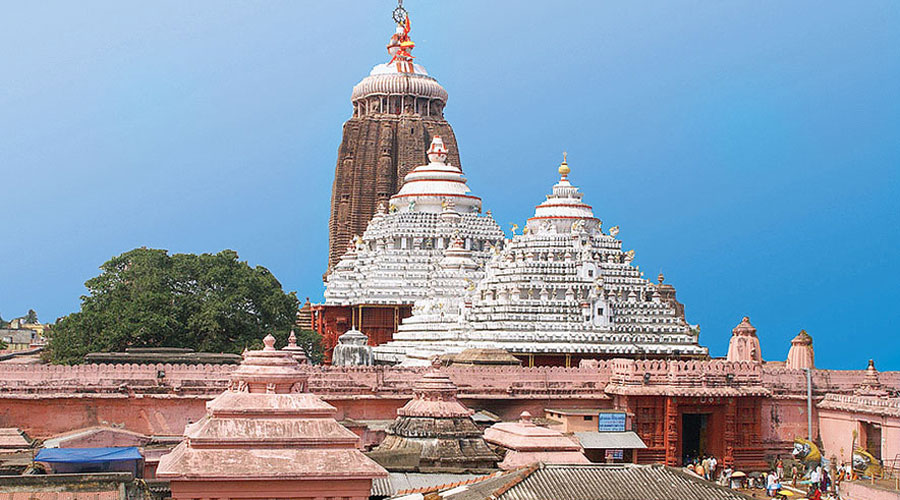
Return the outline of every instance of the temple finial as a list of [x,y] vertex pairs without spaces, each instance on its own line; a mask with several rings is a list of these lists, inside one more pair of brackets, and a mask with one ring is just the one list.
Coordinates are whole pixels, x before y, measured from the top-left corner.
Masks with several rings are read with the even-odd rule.
[[562,178],[562,179],[566,179],[571,170],[570,169],[567,163],[567,152],[563,151],[563,160],[560,165],[558,170]]

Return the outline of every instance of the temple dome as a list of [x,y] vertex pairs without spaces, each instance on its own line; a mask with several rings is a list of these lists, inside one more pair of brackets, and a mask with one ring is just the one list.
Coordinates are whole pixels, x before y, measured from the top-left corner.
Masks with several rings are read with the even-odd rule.
[[354,86],[351,96],[353,102],[373,95],[384,96],[400,95],[439,100],[445,104],[449,98],[447,91],[438,83],[436,79],[428,75],[424,68],[419,64],[414,65],[416,73],[402,73],[387,64],[382,64],[374,67],[371,73]]
[[442,213],[451,205],[457,213],[473,213],[481,211],[481,198],[472,195],[460,168],[446,163],[447,150],[440,136],[434,136],[427,152],[429,163],[417,167],[405,176],[403,185],[399,192],[390,199],[390,209],[401,212],[408,211]]
[[566,233],[571,232],[573,225],[578,221],[584,221],[585,229],[592,230],[599,226],[600,221],[594,217],[592,207],[582,201],[583,195],[576,186],[572,185],[568,179],[568,175],[571,171],[565,158],[558,168],[561,178],[552,188],[552,193],[546,196],[546,200],[536,206],[534,216],[528,220],[527,226],[531,232],[549,228],[552,224],[554,230],[558,233]]

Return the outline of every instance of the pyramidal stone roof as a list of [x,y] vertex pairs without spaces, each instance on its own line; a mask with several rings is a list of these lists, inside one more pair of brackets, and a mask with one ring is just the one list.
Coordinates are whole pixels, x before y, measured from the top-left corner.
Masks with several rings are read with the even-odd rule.
[[307,376],[289,351],[274,350],[274,337],[268,335],[263,350],[245,352],[241,366],[235,371],[230,388],[208,403],[206,417],[185,428],[185,439],[171,452],[161,457],[156,476],[172,481],[174,494],[180,481],[249,481],[369,480],[386,476],[386,471],[357,449],[358,437],[335,420],[336,409],[313,394],[306,392]]
[[413,385],[414,398],[396,412],[398,416],[388,430],[385,440],[369,455],[389,470],[396,471],[443,472],[481,471],[493,468],[499,459],[487,445],[480,430],[472,419],[473,411],[462,404],[456,398],[458,390],[448,376],[439,369],[440,362],[435,360],[432,368]]
[[495,424],[485,430],[485,440],[508,450],[499,467],[508,470],[539,462],[547,464],[586,464],[591,463],[583,453],[580,445],[556,430],[538,426],[531,422],[531,414],[525,411],[517,422],[503,422]]
[[472,284],[462,295],[460,313],[453,315],[436,315],[428,311],[417,310],[401,324],[392,341],[375,348],[375,360],[409,365],[424,364],[434,355],[455,354],[467,348],[500,348],[514,354],[578,354],[608,356],[706,356],[707,349],[698,345],[697,336],[679,312],[671,286],[649,282],[634,263],[634,250],[622,251],[618,225],[605,232],[580,190],[569,181],[570,169],[565,159],[559,168],[560,178],[544,201],[539,204],[520,235],[516,234],[502,249],[498,246],[486,266],[484,278]]
[[[492,248],[502,245],[504,238],[503,232],[490,214],[481,214],[481,199],[472,195],[461,170],[447,161],[448,152],[442,139],[435,136],[427,152],[429,163],[416,168],[407,174],[401,190],[389,200],[389,204],[380,206],[364,233],[352,241],[347,251],[326,280],[325,303],[331,305],[379,304],[412,304],[427,297],[433,291],[465,289],[467,279],[473,282],[483,277],[483,266],[490,257]],[[436,275],[443,270],[449,270],[442,275]]]

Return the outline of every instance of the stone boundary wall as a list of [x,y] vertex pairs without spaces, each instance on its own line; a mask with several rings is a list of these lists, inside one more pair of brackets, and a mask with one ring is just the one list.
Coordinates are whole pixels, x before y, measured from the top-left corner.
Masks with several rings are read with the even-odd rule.
[[[827,393],[851,393],[863,382],[865,375],[865,370],[824,370],[814,369],[811,374],[813,394],[820,395]],[[789,369],[781,367],[767,367],[763,364],[762,375],[763,384],[775,394],[806,394],[806,374],[804,369]],[[900,371],[878,372],[879,380],[886,389],[895,391],[900,390]]]
[[[681,361],[616,359],[590,362],[573,368],[500,366],[494,367],[452,366],[444,368],[458,386],[463,397],[549,395],[596,395],[603,392],[607,384],[626,385],[667,385],[673,387],[717,385],[763,385],[775,395],[806,396],[806,371],[762,365],[750,362],[728,362],[724,360],[691,360]],[[121,392],[214,395],[224,390],[236,365],[133,364],[36,365],[0,363],[0,394],[97,393]],[[340,395],[366,395],[411,394],[412,383],[421,376],[425,368],[308,366],[310,389],[317,394]],[[812,374],[814,393],[819,396],[829,393],[850,394],[864,379],[865,371],[814,370]],[[888,390],[900,390],[900,372],[880,372],[879,379]]]
[[[78,393],[82,394],[119,392],[150,393],[171,393],[187,395],[216,395],[226,388],[235,365],[97,364],[68,366],[56,365],[0,365],[0,395],[31,394]],[[454,367],[445,368],[454,382],[460,387],[461,394],[468,397],[535,394],[552,395],[595,395],[602,392],[609,380],[608,371],[589,367],[564,368],[558,367]],[[412,395],[412,383],[422,376],[426,368],[372,367],[329,367],[317,366],[307,368],[310,374],[309,387],[312,392],[323,395]]]

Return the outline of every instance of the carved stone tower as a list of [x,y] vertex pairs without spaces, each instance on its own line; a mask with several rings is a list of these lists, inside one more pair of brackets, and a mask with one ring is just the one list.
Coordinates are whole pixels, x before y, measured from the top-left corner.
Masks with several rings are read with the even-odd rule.
[[433,136],[441,136],[449,149],[449,163],[460,166],[455,136],[443,113],[448,97],[442,86],[419,65],[413,63],[409,52],[414,46],[409,38],[409,17],[398,28],[387,47],[392,60],[375,66],[367,77],[355,86],[352,93],[353,115],[344,125],[342,142],[339,148],[332,194],[331,205],[328,273],[344,253],[353,237],[362,234],[380,203],[387,204],[390,197],[398,192],[407,173],[418,165],[426,163],[425,153]]

